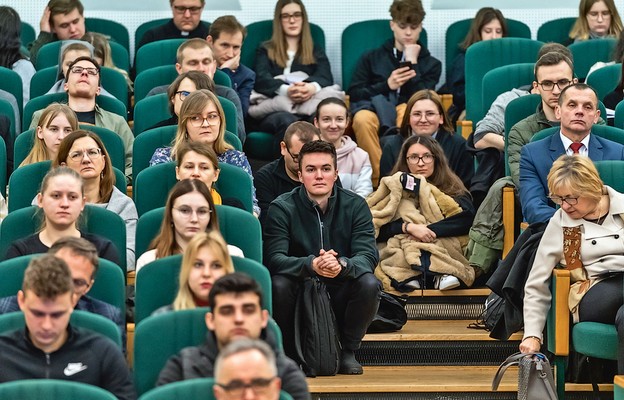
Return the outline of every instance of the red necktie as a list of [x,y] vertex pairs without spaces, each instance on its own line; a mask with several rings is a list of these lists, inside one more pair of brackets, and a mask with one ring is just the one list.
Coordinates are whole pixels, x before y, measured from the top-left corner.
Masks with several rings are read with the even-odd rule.
[[579,154],[579,150],[583,145],[584,144],[575,142],[570,145],[570,149],[572,150],[574,154]]

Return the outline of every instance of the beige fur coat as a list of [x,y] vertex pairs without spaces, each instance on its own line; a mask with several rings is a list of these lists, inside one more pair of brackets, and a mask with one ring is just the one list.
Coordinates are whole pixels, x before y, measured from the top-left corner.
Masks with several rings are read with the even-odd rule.
[[[422,273],[416,270],[411,266],[421,266],[421,251],[427,251],[431,254],[429,271],[456,276],[468,286],[472,286],[475,276],[464,255],[464,250],[468,240],[468,235],[440,238],[431,243],[418,242],[406,234],[399,234],[389,239],[386,246],[380,252],[380,263],[375,272],[384,284],[384,289],[390,289],[390,279],[400,282],[411,280]],[[437,187],[428,183],[423,177],[417,175],[415,178],[420,180],[420,184],[418,196],[402,187],[400,179],[402,173],[398,172],[392,176],[382,178],[378,189],[366,199],[372,213],[376,236],[378,236],[380,227],[400,218],[407,222],[419,224],[431,224],[463,211],[454,199],[440,191]]]

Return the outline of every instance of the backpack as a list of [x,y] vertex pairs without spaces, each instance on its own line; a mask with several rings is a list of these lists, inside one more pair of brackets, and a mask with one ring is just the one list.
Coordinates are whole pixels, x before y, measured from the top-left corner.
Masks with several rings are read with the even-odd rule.
[[468,328],[482,329],[491,332],[495,327],[503,316],[505,305],[505,300],[492,291],[485,301],[485,306],[483,311],[477,319],[476,322],[469,324]]
[[330,297],[325,285],[318,277],[306,277],[303,281],[295,306],[295,347],[304,372],[308,377],[323,376],[332,376],[336,374],[339,367],[340,345],[337,326],[334,313],[330,301]]
[[402,329],[408,319],[405,307],[407,303],[407,298],[394,296],[382,290],[378,309],[376,314],[368,328],[366,333],[381,333],[394,332]]

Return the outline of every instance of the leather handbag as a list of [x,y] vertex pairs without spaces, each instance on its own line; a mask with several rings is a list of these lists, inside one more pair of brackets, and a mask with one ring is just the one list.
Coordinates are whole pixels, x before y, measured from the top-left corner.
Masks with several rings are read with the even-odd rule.
[[515,353],[507,358],[500,366],[494,377],[491,390],[496,391],[503,376],[508,366],[519,365],[518,380],[518,400],[557,400],[556,391],[551,366],[546,356],[541,353]]

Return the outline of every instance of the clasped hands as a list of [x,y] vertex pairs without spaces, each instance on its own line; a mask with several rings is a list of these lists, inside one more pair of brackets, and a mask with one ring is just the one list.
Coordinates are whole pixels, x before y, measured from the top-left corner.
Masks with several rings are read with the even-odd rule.
[[312,262],[312,267],[315,272],[320,276],[328,278],[334,278],[341,272],[342,268],[338,260],[338,253],[331,249],[326,251],[323,249],[321,249],[318,257],[314,258]]
[[294,103],[299,104],[304,102],[310,99],[314,95],[316,91],[316,87],[312,83],[306,82],[295,82],[290,85],[287,91],[288,96]]

